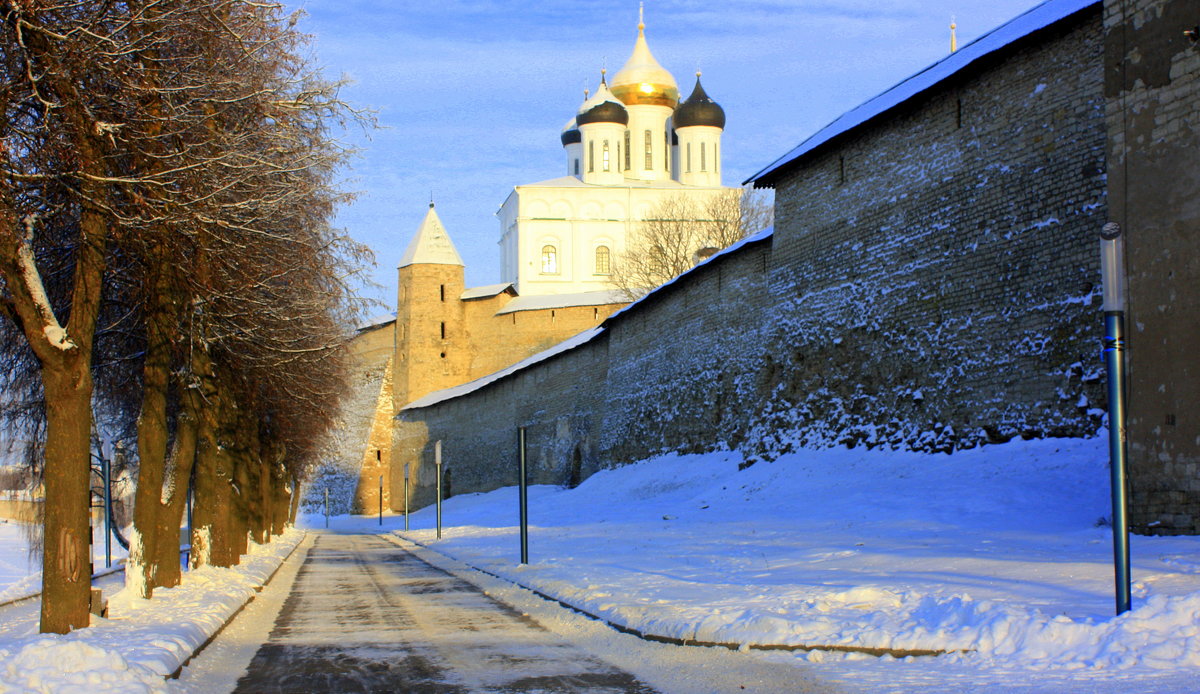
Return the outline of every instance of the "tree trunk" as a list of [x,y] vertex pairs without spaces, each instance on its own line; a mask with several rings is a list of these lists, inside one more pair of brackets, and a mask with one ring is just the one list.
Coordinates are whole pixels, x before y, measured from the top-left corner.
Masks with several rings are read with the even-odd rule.
[[288,517],[288,523],[295,526],[298,510],[300,495],[300,481],[297,475],[293,474],[290,477],[290,498],[289,502],[290,506]]
[[88,361],[78,357],[60,369],[42,369],[46,401],[45,486],[43,576],[40,632],[63,634],[90,624],[90,474],[90,450],[92,381]]
[[169,286],[161,245],[152,253],[150,273],[146,318],[146,351],[143,368],[143,397],[137,425],[138,433],[139,470],[134,511],[134,525],[126,573],[126,585],[143,598],[150,598],[157,581],[157,562],[162,555],[157,548],[160,543],[177,544],[177,529],[174,538],[159,533],[164,524],[160,519],[164,495],[164,478],[168,440],[167,413],[167,393],[170,375],[171,351],[171,337],[173,325]]
[[199,395],[193,392],[184,394],[184,409],[179,415],[176,434],[162,494],[162,504],[158,512],[159,525],[158,529],[159,537],[156,544],[158,552],[155,563],[157,568],[156,587],[170,588],[180,584],[181,578],[179,550],[180,529],[182,524],[192,469],[196,456],[198,429],[194,406],[189,407],[187,401],[189,397],[198,401]]

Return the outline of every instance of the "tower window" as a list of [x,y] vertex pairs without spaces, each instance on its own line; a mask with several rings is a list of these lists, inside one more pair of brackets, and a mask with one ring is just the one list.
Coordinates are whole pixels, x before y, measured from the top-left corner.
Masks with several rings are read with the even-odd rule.
[[701,142],[700,147],[700,170],[703,172],[707,171],[706,164],[706,143]]
[[589,141],[588,154],[588,173],[594,172],[594,142]]
[[446,326],[445,322],[441,322],[440,327],[441,339],[445,340],[446,336]]
[[606,172],[610,171],[610,151],[609,142],[607,139],[603,141],[602,148],[602,171]]
[[541,256],[542,260],[541,271],[542,274],[558,274],[557,253],[555,246],[551,245],[546,245],[542,247]]
[[580,176],[580,162],[579,158],[574,158],[573,163],[573,172],[575,176]]
[[627,128],[624,133],[624,145],[625,149],[624,162],[624,169],[627,171],[631,169],[631,136],[630,132]]
[[644,164],[644,170],[652,170],[653,165],[652,160],[652,134],[651,130],[647,129],[644,132],[644,145],[645,149]]
[[686,172],[691,172],[692,168],[691,155],[691,143],[687,142],[685,149],[686,153],[685,158],[685,165]]
[[670,169],[671,149],[671,135],[669,131],[664,133],[664,170],[669,173]]
[[445,286],[444,284],[439,286],[440,300],[445,303]]
[[598,246],[595,251],[595,274],[600,275],[607,275],[611,273],[611,258],[610,249],[606,246]]

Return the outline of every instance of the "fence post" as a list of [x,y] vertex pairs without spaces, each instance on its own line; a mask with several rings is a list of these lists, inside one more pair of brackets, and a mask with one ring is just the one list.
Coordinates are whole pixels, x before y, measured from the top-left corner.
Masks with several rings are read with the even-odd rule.
[[526,439],[526,431],[525,427],[520,427],[518,432],[519,444],[519,513],[520,535],[520,564],[528,564],[528,513]]

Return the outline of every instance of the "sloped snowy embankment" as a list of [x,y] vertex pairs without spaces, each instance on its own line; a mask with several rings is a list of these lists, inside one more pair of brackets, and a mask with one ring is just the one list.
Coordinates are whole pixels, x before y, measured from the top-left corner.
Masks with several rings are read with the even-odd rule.
[[120,591],[109,600],[109,619],[93,618],[93,627],[62,636],[37,634],[36,608],[22,611],[23,619],[15,619],[6,611],[6,623],[0,629],[0,692],[89,693],[99,691],[146,692],[168,691],[163,677],[173,673],[256,592],[304,537],[301,531],[290,529],[267,545],[253,545],[239,566],[227,569],[208,567],[185,573],[183,585],[172,589],[156,590],[153,600],[144,600]]
[[530,490],[531,565],[518,567],[516,489],[450,498],[444,506],[445,539],[434,540],[432,508],[413,515],[407,537],[621,625],[652,634],[711,642],[971,651],[948,660],[1024,670],[1103,669],[1177,670],[1200,667],[1200,538],[1134,537],[1135,610],[1113,619],[1111,535],[1108,525],[1108,479],[1104,439],[1014,442],[946,455],[840,449],[800,451],[738,472],[736,453],[671,456],[596,474],[575,491],[536,486]]

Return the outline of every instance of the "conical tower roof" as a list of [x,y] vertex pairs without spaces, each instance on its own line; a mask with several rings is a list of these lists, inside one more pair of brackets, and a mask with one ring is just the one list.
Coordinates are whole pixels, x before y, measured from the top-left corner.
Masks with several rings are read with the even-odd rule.
[[415,264],[464,265],[445,228],[435,211],[432,201],[427,213],[404,254],[398,267],[404,267]]

